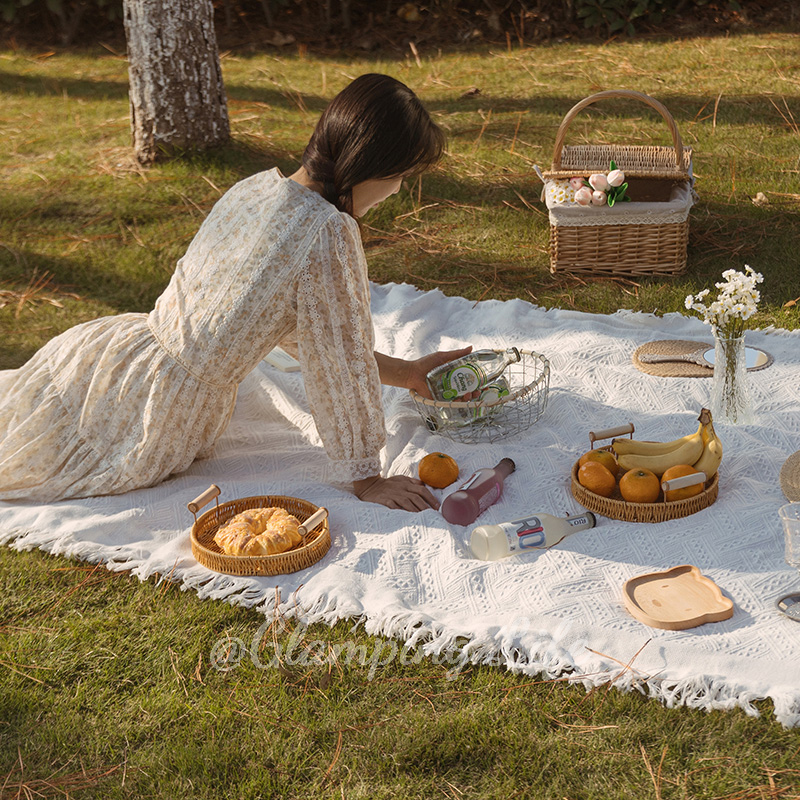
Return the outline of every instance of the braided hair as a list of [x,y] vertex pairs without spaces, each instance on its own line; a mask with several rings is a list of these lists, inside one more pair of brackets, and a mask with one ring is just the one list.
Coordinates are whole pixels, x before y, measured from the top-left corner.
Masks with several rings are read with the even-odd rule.
[[331,101],[320,118],[302,157],[302,164],[311,179],[321,185],[323,197],[341,211],[353,215],[352,188],[365,180],[383,179],[420,173],[437,163],[444,152],[445,138],[443,132],[432,120],[416,95],[404,84],[386,75],[371,73],[357,78]]

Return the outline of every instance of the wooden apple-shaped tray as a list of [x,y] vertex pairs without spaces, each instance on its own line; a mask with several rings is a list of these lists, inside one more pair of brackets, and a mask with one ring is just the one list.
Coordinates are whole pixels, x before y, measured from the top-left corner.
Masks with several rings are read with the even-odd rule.
[[702,575],[697,567],[689,564],[674,567],[666,571],[650,573],[629,579],[624,586],[623,597],[626,608],[630,614],[640,621],[652,627],[670,630],[681,630],[698,626],[710,622],[722,621],[731,617],[733,613],[733,602],[723,595],[719,587],[710,579]]

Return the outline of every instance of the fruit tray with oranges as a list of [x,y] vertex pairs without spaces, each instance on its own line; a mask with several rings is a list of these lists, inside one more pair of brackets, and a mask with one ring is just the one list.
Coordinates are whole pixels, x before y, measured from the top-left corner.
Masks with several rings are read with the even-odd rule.
[[[630,460],[618,455],[617,450],[630,449],[617,443],[630,441],[618,438],[612,444],[595,448],[595,443],[600,440],[630,434],[632,443],[634,428],[632,423],[613,429],[589,433],[591,447],[573,466],[571,474],[571,492],[579,503],[589,510],[610,518],[633,522],[657,522],[689,516],[713,504],[718,496],[718,466],[721,459],[721,445],[713,432],[709,415],[701,414],[702,420],[697,434],[674,440],[674,450],[663,450],[673,443],[645,443],[661,448],[652,454],[651,469],[629,465]],[[681,464],[682,455],[687,462],[698,447],[695,435],[703,443],[693,463]],[[707,458],[706,452],[719,447],[719,460]],[[649,454],[638,460],[648,463]]]

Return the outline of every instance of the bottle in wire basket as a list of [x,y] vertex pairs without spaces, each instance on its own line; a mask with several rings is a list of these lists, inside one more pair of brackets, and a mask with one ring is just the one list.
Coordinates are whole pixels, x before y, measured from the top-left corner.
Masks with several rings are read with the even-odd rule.
[[507,381],[502,375],[493,381],[481,388],[479,397],[473,400],[481,405],[467,408],[443,407],[438,409],[441,422],[450,426],[463,426],[470,425],[490,415],[500,408],[499,401],[510,394],[510,389]]
[[489,349],[479,350],[440,366],[428,373],[426,380],[434,399],[442,401],[455,400],[490,384],[502,374],[508,365],[521,361],[520,352],[515,346],[500,353]]
[[558,517],[544,513],[536,513],[521,519],[494,525],[477,526],[471,533],[470,544],[473,555],[479,559],[492,561],[533,549],[547,549],[557,544],[567,537],[577,532],[595,527],[597,519],[593,513],[588,511],[581,514],[564,517]]
[[504,458],[493,468],[482,468],[477,471],[457,490],[446,497],[441,506],[441,513],[448,522],[460,525],[469,525],[491,505],[497,501],[501,495],[505,478],[515,470],[515,463],[509,458]]

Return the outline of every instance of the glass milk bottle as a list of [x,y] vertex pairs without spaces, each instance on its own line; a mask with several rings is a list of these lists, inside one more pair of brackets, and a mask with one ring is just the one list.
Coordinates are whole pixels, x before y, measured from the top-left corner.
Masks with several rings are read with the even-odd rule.
[[460,525],[467,525],[471,523],[501,496],[504,479],[515,470],[515,463],[509,458],[504,458],[493,468],[482,468],[477,471],[457,490],[446,497],[441,506],[441,513],[448,522]]
[[512,347],[501,353],[489,349],[476,351],[440,366],[428,373],[426,380],[435,400],[454,400],[488,385],[501,375],[508,365],[520,361],[521,357],[518,348]]
[[494,561],[518,553],[533,549],[545,549],[561,542],[564,538],[580,531],[592,528],[596,525],[595,515],[588,511],[581,514],[564,517],[557,517],[544,513],[537,513],[514,521],[476,527],[471,534],[470,545],[473,555],[478,559]]

